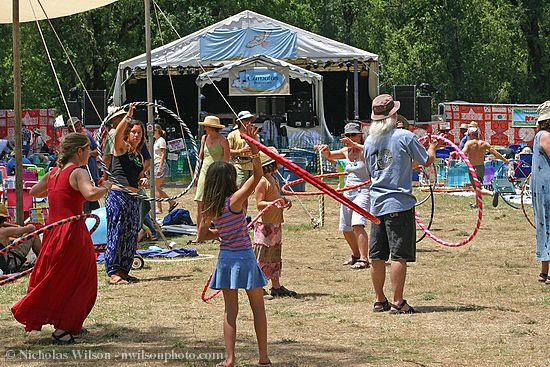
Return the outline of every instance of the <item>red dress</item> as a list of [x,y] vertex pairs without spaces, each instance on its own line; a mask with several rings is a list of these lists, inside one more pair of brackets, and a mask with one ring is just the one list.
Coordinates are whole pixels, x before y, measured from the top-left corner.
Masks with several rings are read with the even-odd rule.
[[[91,238],[84,221],[80,220],[56,227],[44,233],[43,244],[30,279],[27,294],[11,308],[16,320],[25,325],[25,331],[40,330],[44,324],[52,324],[56,329],[60,329],[75,333],[81,330],[84,321],[94,306],[97,294],[97,270],[96,259]],[[49,223],[82,213],[83,204],[85,200],[81,193],[70,186],[69,177],[76,166],[69,166],[63,170],[55,177],[58,168],[51,171],[48,183]]]

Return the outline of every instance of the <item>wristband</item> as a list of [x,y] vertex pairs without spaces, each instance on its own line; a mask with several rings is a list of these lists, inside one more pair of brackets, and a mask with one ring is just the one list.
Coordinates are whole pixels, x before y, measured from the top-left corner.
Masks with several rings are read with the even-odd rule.
[[254,154],[253,154],[249,156],[252,160],[253,159],[260,158],[260,154],[258,153]]

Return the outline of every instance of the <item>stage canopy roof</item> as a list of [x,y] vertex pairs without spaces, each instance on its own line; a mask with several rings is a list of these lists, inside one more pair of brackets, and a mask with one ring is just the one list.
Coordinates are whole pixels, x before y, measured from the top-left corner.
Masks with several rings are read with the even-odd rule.
[[[20,22],[27,22],[44,19],[61,17],[75,14],[100,7],[114,2],[118,0],[73,0],[69,1],[51,0],[21,0],[19,3],[19,18]],[[12,23],[12,0],[3,0],[0,5],[0,23]]]
[[[220,67],[226,63],[260,54],[283,60],[296,65],[338,63],[358,61],[367,65],[372,73],[369,73],[369,88],[371,97],[378,84],[378,55],[336,41],[251,11],[246,10],[152,51],[152,67],[165,68],[188,67],[210,69]],[[114,97],[114,103],[120,105],[123,99],[123,83],[133,72],[146,67],[146,56],[143,54],[119,63]]]

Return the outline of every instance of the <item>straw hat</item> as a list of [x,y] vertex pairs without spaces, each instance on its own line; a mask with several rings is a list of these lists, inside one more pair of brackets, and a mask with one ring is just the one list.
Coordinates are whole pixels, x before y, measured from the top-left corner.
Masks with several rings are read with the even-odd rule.
[[0,218],[10,218],[10,216],[6,207],[3,203],[0,203]]
[[257,117],[250,112],[248,111],[240,111],[237,116],[238,120],[243,121],[249,119],[253,119],[255,122],[256,118]]
[[462,129],[467,130],[469,127],[469,125],[465,123],[461,123],[463,124],[460,124],[460,129]]
[[206,126],[204,127],[209,127],[218,129],[222,129],[225,127],[222,123],[221,125],[219,118],[215,116],[206,116],[204,120],[205,121],[199,122],[199,125]]
[[[275,161],[274,159],[266,155],[265,153],[261,152],[260,151],[260,155],[261,165],[264,166],[270,164]],[[268,147],[272,152],[281,156],[282,157],[286,156],[284,155],[286,154],[280,154],[276,148],[274,147]]]
[[539,115],[537,122],[539,122],[550,119],[550,101],[546,101],[540,105],[537,110],[537,112]]
[[478,123],[474,121],[471,121],[468,125],[469,128],[476,128],[477,130],[478,126]]

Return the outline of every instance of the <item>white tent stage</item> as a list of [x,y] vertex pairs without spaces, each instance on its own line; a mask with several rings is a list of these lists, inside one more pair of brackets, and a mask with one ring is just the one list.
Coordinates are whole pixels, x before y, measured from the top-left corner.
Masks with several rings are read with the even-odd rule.
[[[152,67],[164,69],[164,74],[180,75],[182,68],[195,70],[192,73],[199,74],[223,66],[230,62],[261,54],[295,65],[313,69],[317,72],[336,71],[354,71],[354,85],[355,115],[358,116],[358,74],[362,71],[368,71],[368,95],[372,100],[378,93],[378,55],[342,43],[248,10],[246,10],[177,40],[152,50]],[[126,101],[126,81],[142,78],[147,56],[143,54],[119,63],[114,90],[114,104],[119,105]]]
[[199,75],[196,82],[199,88],[198,92],[199,100],[198,110],[200,115],[201,106],[200,102],[201,88],[207,84],[211,84],[215,82],[229,77],[231,71],[248,67],[269,67],[276,66],[289,69],[289,78],[297,79],[311,84],[315,109],[319,124],[317,133],[321,136],[327,138],[331,136],[326,125],[324,116],[323,99],[323,84],[321,75],[300,67],[288,63],[284,61],[267,56],[261,55],[257,55],[248,58],[229,63],[221,67]]

